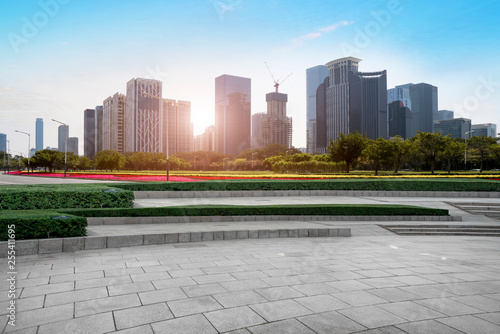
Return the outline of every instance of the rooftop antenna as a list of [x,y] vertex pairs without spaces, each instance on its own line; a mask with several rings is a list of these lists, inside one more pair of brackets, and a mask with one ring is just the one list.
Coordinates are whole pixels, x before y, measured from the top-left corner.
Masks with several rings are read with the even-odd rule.
[[280,84],[284,84],[282,83],[287,80],[293,73],[293,72],[289,74],[280,82],[280,80],[276,80],[270,68],[267,63],[268,62],[263,62],[265,63],[268,70],[274,82],[274,86],[276,90],[276,93],[278,93],[278,89]]

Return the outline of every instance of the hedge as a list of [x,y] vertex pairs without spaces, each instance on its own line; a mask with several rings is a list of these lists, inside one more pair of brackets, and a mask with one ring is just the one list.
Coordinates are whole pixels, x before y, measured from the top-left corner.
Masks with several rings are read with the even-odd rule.
[[0,218],[0,241],[6,241],[9,237],[9,228],[15,232],[15,240],[38,239],[64,237],[73,237],[82,236],[86,235],[87,219],[83,217],[57,216],[58,218],[43,216],[35,216],[31,217],[18,217]]
[[77,208],[99,208],[120,207],[125,208],[132,207],[134,197],[132,192],[120,189],[106,187],[90,186],[82,187],[76,186],[70,187],[38,186],[20,186],[18,187],[0,187],[0,210],[19,210],[42,209]]
[[230,216],[253,215],[357,215],[364,216],[368,215],[372,216],[407,215],[425,215],[444,216],[449,215],[449,210],[401,205],[354,205],[332,204],[330,205],[290,205],[268,206],[242,206],[220,205],[190,206],[168,207],[141,208],[119,209],[90,209],[80,210],[76,209],[66,210],[58,210],[61,212],[84,217],[138,217],[161,216]]
[[189,182],[166,182],[144,183],[126,183],[114,184],[114,187],[132,191],[232,191],[255,190],[353,190],[378,191],[454,191],[477,192],[496,192],[500,191],[500,182],[487,180],[451,179],[424,179],[413,180],[403,179],[363,179],[359,180],[347,179],[336,179],[332,180],[265,180],[239,181],[211,181]]

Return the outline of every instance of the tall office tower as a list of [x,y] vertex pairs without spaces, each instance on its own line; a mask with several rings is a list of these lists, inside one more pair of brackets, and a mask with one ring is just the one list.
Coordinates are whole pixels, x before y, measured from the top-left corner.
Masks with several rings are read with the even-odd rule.
[[209,125],[211,126],[207,127],[202,135],[201,150],[206,151],[215,151],[216,143],[216,139],[215,141],[216,135],[216,129],[214,125]]
[[286,116],[286,112],[287,94],[276,92],[266,94],[267,110],[267,116],[262,120],[261,129],[261,142],[264,147],[273,144],[280,144],[284,145],[289,149],[292,145],[292,118]]
[[124,131],[124,119],[126,96],[119,93],[117,93],[103,101],[103,149],[112,150],[123,153],[124,151],[124,142],[125,138]]
[[331,139],[336,140],[341,133],[346,134],[356,131],[366,135],[368,138],[375,139],[380,137],[387,138],[387,82],[386,71],[370,72],[358,72],[358,63],[362,60],[352,57],[345,57],[327,63],[329,71],[329,85],[326,90],[326,125],[327,139]]
[[138,78],[130,80],[127,84],[125,115],[125,152],[162,152],[162,142],[161,138],[162,128],[162,118],[161,114],[162,100],[162,82],[157,80],[149,79]]
[[195,135],[193,138],[193,152],[201,151],[202,149],[202,134],[198,135]]
[[324,83],[325,79],[329,76],[328,67],[324,65],[320,65],[313,67],[306,70],[306,123],[306,133],[307,153],[313,154],[313,153],[317,152],[317,146],[316,142],[317,138],[317,106],[316,104],[317,98],[316,94],[319,86]]
[[167,153],[166,149],[168,145],[168,156],[173,155],[179,152],[191,152],[193,148],[193,132],[191,120],[191,102],[187,101],[178,101],[171,99],[162,99],[162,152]]
[[67,140],[69,137],[69,126],[60,125],[58,128],[58,150],[61,152],[66,152],[66,146]]
[[414,84],[411,83],[403,85],[395,86],[395,88],[389,89],[387,91],[387,103],[389,104],[395,101],[401,101],[403,104],[403,106],[409,108],[411,111],[410,85],[411,86]]
[[36,151],[43,150],[43,118],[36,118],[36,132],[35,147]]
[[316,91],[316,115],[315,126],[311,128],[314,132],[315,142],[315,150],[311,153],[327,153],[327,147],[329,144],[329,139],[327,136],[327,123],[326,119],[327,111],[327,95],[326,90],[329,85],[330,78],[326,77],[322,83],[318,87]]
[[238,155],[243,150],[250,148],[251,142],[251,79],[228,75],[221,75],[215,79],[215,116],[216,138],[216,150],[221,153]]
[[7,154],[7,138],[6,134],[2,133],[0,133],[0,153],[3,157],[4,156]]
[[78,147],[78,138],[76,137],[69,137],[68,140],[68,151],[66,152],[70,153],[71,152],[77,155],[79,154]]
[[251,126],[252,134],[252,141],[251,148],[255,149],[256,148],[260,148],[265,146],[262,142],[262,135],[261,137],[262,129],[262,125],[263,121],[266,117],[266,113],[257,113],[252,115],[252,128]]
[[480,136],[484,135],[486,137],[491,137],[495,138],[498,136],[497,133],[497,128],[496,124],[490,123],[485,123],[483,124],[475,124],[471,126],[471,128],[474,132],[473,131],[472,136]]
[[453,118],[455,119],[439,120],[434,123],[434,132],[437,133],[441,132],[442,136],[451,135],[452,138],[459,138],[466,139],[466,132],[471,131],[471,120],[464,118]]
[[95,153],[99,153],[98,152],[103,150],[103,106],[96,106],[95,109]]
[[433,132],[433,121],[437,119],[438,105],[438,88],[426,83],[418,83],[420,84],[411,85],[410,88],[411,109],[413,120],[413,126],[412,137],[416,135],[417,131],[428,132]]
[[404,102],[397,100],[388,104],[388,121],[389,137],[401,136],[404,139],[409,139],[412,132],[413,127],[412,122],[412,116],[411,112],[409,108],[404,106]]
[[454,112],[449,110],[438,110],[436,117],[437,118],[433,120],[435,121],[440,120],[453,119],[454,117]]
[[93,159],[95,155],[96,142],[96,128],[95,130],[96,123],[96,119],[95,115],[96,113],[95,109],[85,109],[84,112],[84,156]]

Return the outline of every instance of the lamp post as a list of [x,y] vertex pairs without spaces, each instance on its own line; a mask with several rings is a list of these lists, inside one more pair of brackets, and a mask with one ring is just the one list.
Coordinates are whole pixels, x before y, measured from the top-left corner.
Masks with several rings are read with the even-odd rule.
[[[169,179],[169,147],[168,142],[169,144],[168,127],[169,127],[168,116],[165,117],[167,117],[166,136],[166,180],[168,183]],[[160,100],[160,114],[161,112],[161,103],[162,99],[161,98],[154,95],[143,92],[142,95],[146,97],[149,97],[154,98]],[[160,136],[160,142],[161,140],[161,134]]]
[[252,167],[252,171],[254,168],[254,161],[253,157],[256,153],[257,155],[257,152],[253,152],[251,155]]
[[7,147],[7,151],[8,167],[7,165],[8,174],[10,174],[10,152],[9,154],[10,150],[10,141],[8,140],[6,140],[8,146]]
[[475,131],[473,130],[465,132],[465,149],[464,160],[465,164],[464,169],[466,172],[467,168],[467,136],[469,133],[473,133]]
[[20,133],[27,135],[28,137],[28,155],[27,153],[28,165],[27,173],[29,176],[30,162],[30,133],[25,132],[17,130],[14,131]]
[[59,123],[66,127],[65,140],[65,158],[64,173],[64,177],[66,177],[67,169],[67,149],[69,133],[68,129],[68,125],[62,122],[58,121],[54,119],[51,120],[58,123]]

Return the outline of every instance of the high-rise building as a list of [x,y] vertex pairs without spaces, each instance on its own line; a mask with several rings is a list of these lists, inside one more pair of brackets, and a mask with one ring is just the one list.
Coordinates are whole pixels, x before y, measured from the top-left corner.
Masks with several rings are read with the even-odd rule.
[[66,152],[66,148],[67,140],[69,137],[69,126],[61,125],[58,128],[58,150],[61,152]]
[[411,112],[412,112],[413,126],[412,137],[417,135],[417,131],[428,132],[433,132],[433,123],[438,117],[438,88],[426,83],[421,83],[410,86]]
[[496,138],[497,136],[497,128],[496,124],[490,123],[486,123],[482,124],[473,124],[471,127],[473,131],[471,136],[480,136],[484,135],[485,137],[489,137]]
[[404,102],[396,100],[388,104],[388,119],[389,137],[401,136],[404,139],[409,139],[413,129],[412,122],[412,116],[411,112],[409,108],[404,106]]
[[329,71],[329,84],[326,90],[326,124],[327,140],[331,139],[336,140],[341,133],[346,134],[357,131],[372,139],[387,138],[387,79],[385,70],[376,72],[358,72],[358,65],[361,59],[350,57],[345,57],[327,63]]
[[84,156],[89,157],[87,158],[93,159],[95,155],[96,141],[96,119],[95,115],[96,113],[95,109],[85,109],[84,112]]
[[316,91],[316,119],[314,123],[315,127],[310,130],[313,131],[315,142],[315,150],[311,153],[326,153],[329,142],[329,138],[327,138],[327,95],[326,90],[329,85],[330,78],[326,77],[322,83],[318,87]]
[[264,146],[261,135],[262,131],[262,125],[263,121],[266,117],[266,113],[257,113],[252,115],[252,143],[251,147],[255,149],[256,148],[260,148]]
[[250,148],[251,142],[251,79],[228,75],[221,75],[215,79],[215,116],[216,138],[216,150],[221,153],[238,155],[243,150]]
[[453,119],[454,117],[454,112],[449,110],[438,110],[436,119],[434,119],[434,121],[441,120]]
[[324,83],[325,79],[329,77],[328,67],[324,65],[319,65],[306,69],[306,127],[307,127],[306,131],[307,153],[312,154],[316,152],[317,126],[317,113],[316,115],[317,107],[316,102],[317,98],[316,94],[319,86]]
[[75,154],[75,155],[79,155],[78,146],[78,138],[76,137],[69,137],[68,140],[68,151],[66,152],[70,153],[71,152]]
[[434,132],[439,133],[443,136],[451,135],[452,138],[459,138],[466,139],[466,132],[471,131],[471,120],[464,118],[455,118],[453,119],[439,120],[434,123]]
[[43,150],[43,118],[36,118],[36,128],[35,147],[36,151]]
[[111,150],[123,153],[124,151],[124,142],[125,138],[124,129],[124,118],[126,98],[123,94],[117,93],[103,101],[103,149],[107,150]]
[[103,150],[103,106],[96,106],[95,109],[95,153],[97,153]]
[[157,80],[149,79],[138,78],[130,80],[127,84],[125,115],[125,152],[162,152],[162,142],[161,138],[162,128],[162,117],[161,113],[162,101],[162,82]]
[[6,134],[2,133],[0,133],[0,151],[2,155],[6,155],[7,151],[7,138]]
[[276,92],[266,94],[267,108],[267,115],[262,119],[260,137],[260,142],[263,147],[273,144],[280,144],[284,145],[289,149],[292,145],[292,118],[286,116],[286,112],[287,94]]
[[216,137],[216,130],[214,125],[209,125],[211,126],[207,127],[202,135],[201,144],[201,148],[199,148],[203,151],[215,151],[216,143],[215,139]]
[[390,104],[395,101],[401,101],[403,104],[403,106],[409,108],[411,111],[410,85],[411,87],[414,83],[408,83],[410,84],[401,85],[394,87],[396,88],[388,89],[387,92],[387,103]]
[[162,106],[162,148],[163,153],[167,153],[166,149],[168,145],[168,155],[173,155],[179,152],[191,152],[193,149],[193,129],[191,121],[191,102],[187,101],[178,101],[171,99],[163,99]]

